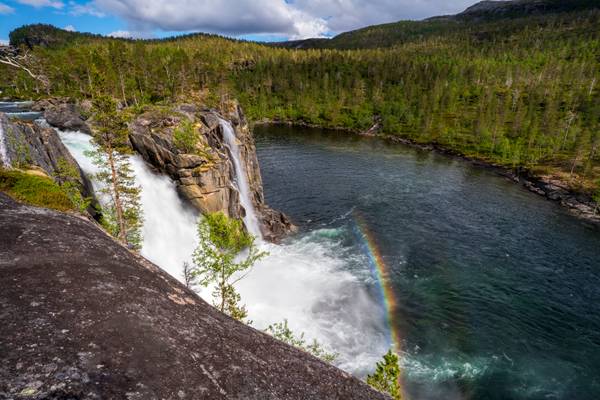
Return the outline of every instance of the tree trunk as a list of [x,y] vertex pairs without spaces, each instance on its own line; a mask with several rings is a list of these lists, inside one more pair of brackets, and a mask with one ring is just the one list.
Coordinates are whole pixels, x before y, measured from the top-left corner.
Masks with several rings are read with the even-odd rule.
[[225,312],[225,294],[226,290],[225,279],[225,272],[223,266],[221,272],[222,274],[220,286],[221,294],[221,303],[220,310],[221,312]]
[[125,92],[125,89],[123,76],[121,73],[119,76],[120,80],[120,84],[121,88],[122,96],[124,103],[125,106],[128,107],[128,104]]

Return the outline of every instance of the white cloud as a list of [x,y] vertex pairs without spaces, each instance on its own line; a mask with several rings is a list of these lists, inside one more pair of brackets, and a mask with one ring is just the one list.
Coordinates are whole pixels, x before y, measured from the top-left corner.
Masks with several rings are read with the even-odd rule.
[[283,0],[172,0],[168,1],[156,0],[95,0],[94,5],[101,11],[118,16],[126,20],[134,30],[145,31],[160,29],[167,31],[199,31],[220,33],[232,35],[251,34],[281,34],[296,38],[320,36],[324,35],[328,30],[326,21],[320,17],[308,14]]
[[0,46],[8,46],[9,44],[9,40],[5,39],[0,39]]
[[49,7],[57,9],[61,9],[64,7],[64,3],[62,1],[58,0],[17,0],[18,3],[31,6],[36,8]]
[[427,17],[457,13],[476,2],[476,0],[455,0],[451,1],[443,0],[295,0],[294,6],[311,15],[322,15],[327,21],[330,30],[336,32],[343,32],[371,25],[410,19],[422,19]]
[[63,28],[63,29],[70,32],[75,32],[76,30],[74,26],[72,25],[68,25]]
[[89,15],[97,17],[103,17],[106,15],[96,8],[93,3],[79,4],[73,1],[69,1],[69,14],[76,16],[85,15]]
[[2,3],[0,3],[0,14],[11,14],[15,11],[14,8]]
[[120,30],[109,33],[107,36],[117,38],[132,38],[133,36],[134,35],[130,32],[125,30]]
[[[457,13],[476,2],[475,0],[278,0],[94,0],[82,5],[76,4],[73,0],[69,0],[70,13],[75,15],[88,14],[100,16],[104,14],[114,15],[127,21],[129,32],[137,32],[137,36],[147,36],[156,30],[183,32],[197,31],[217,33],[229,35],[259,34],[286,36],[293,39],[324,36],[331,33],[338,33],[370,25],[409,19],[420,19],[432,16]],[[51,2],[60,0],[17,0],[31,2]]]

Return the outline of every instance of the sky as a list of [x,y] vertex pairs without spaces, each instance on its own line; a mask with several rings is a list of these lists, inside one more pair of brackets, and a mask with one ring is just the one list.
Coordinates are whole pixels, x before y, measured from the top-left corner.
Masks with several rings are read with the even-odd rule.
[[7,43],[9,31],[23,25],[34,23],[48,23],[64,29],[124,37],[163,37],[194,32],[205,32],[246,39],[267,41],[324,37],[370,25],[409,19],[423,19],[431,16],[458,13],[477,0],[0,0],[0,43]]

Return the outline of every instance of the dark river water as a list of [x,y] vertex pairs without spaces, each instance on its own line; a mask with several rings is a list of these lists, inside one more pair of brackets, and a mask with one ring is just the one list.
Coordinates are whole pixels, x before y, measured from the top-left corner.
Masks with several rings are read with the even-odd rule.
[[337,241],[350,253],[371,253],[358,260],[370,260],[383,273],[379,283],[385,288],[385,299],[378,297],[374,278],[370,291],[375,299],[388,303],[391,337],[398,338],[402,360],[404,392],[409,399],[600,399],[600,231],[569,215],[558,206],[489,171],[474,167],[465,162],[376,140],[320,130],[282,126],[259,126],[254,129],[267,202],[288,214],[300,227],[303,233],[325,229],[336,234]]

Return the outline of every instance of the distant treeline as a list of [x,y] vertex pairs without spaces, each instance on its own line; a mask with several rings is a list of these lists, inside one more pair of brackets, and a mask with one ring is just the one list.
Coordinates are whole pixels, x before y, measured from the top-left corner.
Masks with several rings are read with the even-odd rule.
[[[207,35],[194,35],[159,41],[130,41],[79,35],[43,26],[43,34],[36,33],[36,27],[26,27],[11,34],[11,41],[28,47],[28,38],[45,38],[32,45],[36,71],[43,72],[51,82],[48,89],[42,88],[25,73],[4,66],[0,67],[0,82],[4,96],[24,98],[51,95],[90,98],[98,94],[107,94],[119,99],[125,107],[197,99],[216,106],[224,95],[238,98],[251,120],[267,119],[345,128],[358,131],[368,129],[376,122],[380,122],[384,133],[424,143],[435,143],[464,154],[504,165],[560,174],[574,186],[591,190],[596,187],[600,172],[600,14],[597,9],[576,12],[466,23],[441,19],[384,25],[362,29],[358,36],[342,36],[346,44],[354,41],[366,48],[356,50],[318,49],[293,50]],[[385,29],[391,29],[402,37],[393,43],[378,40],[388,37]]]

